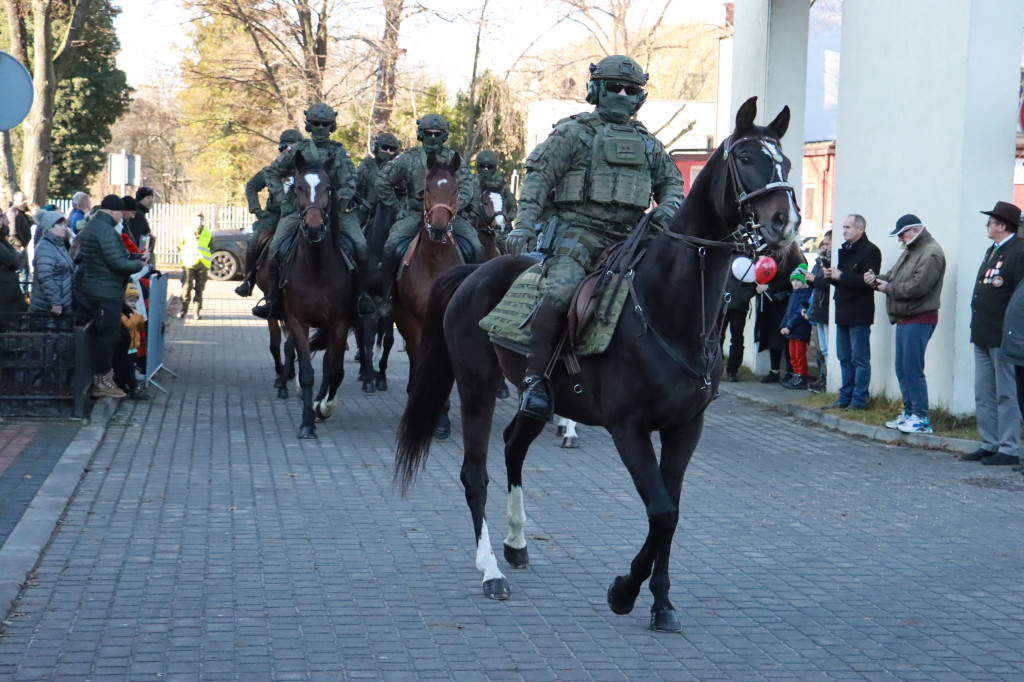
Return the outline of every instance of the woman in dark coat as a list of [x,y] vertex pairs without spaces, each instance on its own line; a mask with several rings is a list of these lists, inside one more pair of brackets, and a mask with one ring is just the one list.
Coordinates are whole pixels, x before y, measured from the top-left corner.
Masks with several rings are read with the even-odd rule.
[[[770,254],[778,264],[775,276],[765,285],[757,285],[758,294],[755,300],[756,315],[755,330],[755,338],[759,351],[769,351],[770,361],[770,371],[760,382],[765,383],[779,383],[782,378],[780,369],[785,369],[788,375],[788,340],[780,333],[780,326],[786,312],[789,297],[792,292],[790,274],[804,258],[795,241],[790,247]],[[784,364],[783,357],[787,358]]]
[[11,241],[11,233],[9,224],[5,215],[0,215],[0,312],[23,312],[27,310],[19,279],[19,275],[25,265],[26,257],[23,251],[15,246]]
[[33,264],[33,283],[29,311],[34,312],[47,312],[57,315],[67,315],[72,313],[72,292],[73,262],[65,246],[65,241],[68,228],[66,218],[58,211],[45,211],[39,216],[38,229],[41,235],[36,246]]

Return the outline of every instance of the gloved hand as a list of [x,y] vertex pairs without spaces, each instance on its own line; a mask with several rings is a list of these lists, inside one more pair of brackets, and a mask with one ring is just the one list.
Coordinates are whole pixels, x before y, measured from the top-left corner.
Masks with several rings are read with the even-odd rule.
[[671,221],[678,209],[674,204],[660,204],[651,211],[651,224],[662,229],[667,229]]
[[289,202],[285,202],[281,204],[281,214],[282,216],[290,214],[294,212],[294,206]]
[[515,256],[521,255],[537,238],[537,232],[527,227],[517,227],[509,233],[506,239],[506,247],[510,255]]
[[272,215],[269,211],[261,209],[255,212],[255,214],[258,220],[264,220],[270,217]]

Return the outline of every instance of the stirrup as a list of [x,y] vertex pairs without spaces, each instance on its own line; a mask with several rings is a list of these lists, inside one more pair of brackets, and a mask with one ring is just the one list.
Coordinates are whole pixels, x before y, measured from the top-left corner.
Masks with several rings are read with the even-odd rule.
[[524,388],[520,408],[520,412],[527,416],[547,422],[552,419],[554,412],[554,407],[547,379],[542,377],[527,376],[524,380]]
[[247,277],[234,290],[236,294],[242,297],[247,297],[251,296],[252,292],[252,284]]
[[252,308],[251,314],[262,319],[269,320],[271,313],[273,310],[273,303],[268,297],[264,297],[257,305]]

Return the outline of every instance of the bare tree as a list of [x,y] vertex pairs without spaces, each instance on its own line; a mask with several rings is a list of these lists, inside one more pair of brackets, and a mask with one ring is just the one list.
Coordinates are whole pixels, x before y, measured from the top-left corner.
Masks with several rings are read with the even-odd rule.
[[370,43],[379,53],[376,72],[376,86],[370,123],[371,133],[387,130],[396,104],[397,96],[396,74],[398,61],[402,53],[398,45],[401,25],[404,17],[404,0],[383,0],[384,18],[384,28],[380,41],[375,44]]

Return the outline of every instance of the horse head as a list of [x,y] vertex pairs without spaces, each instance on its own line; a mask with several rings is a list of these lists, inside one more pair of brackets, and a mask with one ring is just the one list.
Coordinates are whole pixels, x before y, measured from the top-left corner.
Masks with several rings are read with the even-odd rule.
[[296,205],[301,217],[301,228],[309,243],[316,243],[322,240],[327,232],[331,221],[332,190],[330,172],[333,166],[334,158],[330,157],[323,161],[305,159],[299,151],[295,156],[295,165],[297,169],[295,177]]
[[495,190],[489,189],[484,189],[481,194],[480,211],[481,221],[480,219],[481,230],[489,234],[493,234],[495,232],[504,233],[506,226],[506,218],[504,210],[504,203],[501,193]]
[[450,162],[439,161],[434,153],[429,153],[427,160],[427,172],[423,194],[424,223],[431,240],[442,244],[447,242],[452,230],[452,225],[458,209],[458,179],[456,174],[461,164],[461,157],[455,152]]
[[713,173],[711,192],[715,202],[715,212],[719,215],[726,230],[734,230],[730,236],[748,250],[761,251],[767,246],[773,249],[784,246],[794,239],[801,220],[793,186],[787,181],[792,162],[782,153],[781,140],[789,126],[790,111],[787,105],[768,126],[753,125],[756,114],[756,97],[751,97],[740,108],[736,117],[736,128],[722,144],[709,162],[707,170]]

